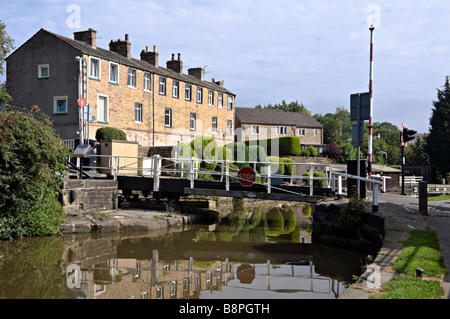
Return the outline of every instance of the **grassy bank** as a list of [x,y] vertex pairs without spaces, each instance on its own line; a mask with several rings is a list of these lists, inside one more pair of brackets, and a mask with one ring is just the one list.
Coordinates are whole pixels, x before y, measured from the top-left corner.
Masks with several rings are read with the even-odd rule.
[[[398,277],[386,283],[381,290],[381,294],[374,296],[377,299],[438,299],[442,298],[444,291],[440,285],[440,278],[447,273],[443,257],[441,256],[440,247],[437,235],[434,230],[412,230],[409,238],[405,241],[400,257],[391,265],[399,273]],[[423,269],[423,278],[416,278],[416,271],[417,267]]]
[[437,196],[432,196],[427,198],[428,201],[435,201],[448,200],[450,199],[450,195],[441,195]]

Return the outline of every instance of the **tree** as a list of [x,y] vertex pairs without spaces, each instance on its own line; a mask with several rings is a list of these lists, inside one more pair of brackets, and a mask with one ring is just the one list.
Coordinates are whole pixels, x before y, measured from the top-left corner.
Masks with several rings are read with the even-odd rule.
[[343,107],[337,107],[334,113],[328,113],[322,116],[321,114],[315,114],[314,117],[323,127],[324,131],[324,143],[329,144],[334,143],[341,147],[345,143],[351,139],[352,135],[352,125],[350,119],[350,112]]
[[292,102],[288,104],[287,104],[285,100],[282,100],[281,104],[273,104],[275,105],[270,104],[266,105],[263,107],[259,104],[255,106],[255,108],[276,109],[280,109],[286,112],[294,112],[310,114],[312,113],[301,103],[299,105],[298,101]]
[[450,171],[450,145],[449,141],[450,131],[450,86],[449,77],[447,76],[443,88],[437,90],[438,101],[433,101],[432,115],[430,119],[430,129],[425,149],[430,158],[430,162],[444,178]]
[[59,201],[59,196],[61,192],[63,173],[65,169],[64,159],[68,153],[67,148],[60,143],[60,138],[55,134],[50,121],[37,107],[33,107],[27,114],[16,110],[0,111],[0,177],[0,239],[23,236],[45,235],[58,233],[60,224],[64,219],[61,205]]
[[429,163],[429,157],[427,153],[425,152],[426,144],[426,136],[425,135],[423,139],[419,138],[421,137],[416,137],[415,141],[410,142],[407,147],[405,152],[406,162],[407,163],[411,165],[428,165]]
[[3,66],[5,58],[10,51],[14,48],[13,44],[14,42],[8,35],[5,30],[5,24],[0,21],[0,74],[1,76],[4,72],[4,66]]

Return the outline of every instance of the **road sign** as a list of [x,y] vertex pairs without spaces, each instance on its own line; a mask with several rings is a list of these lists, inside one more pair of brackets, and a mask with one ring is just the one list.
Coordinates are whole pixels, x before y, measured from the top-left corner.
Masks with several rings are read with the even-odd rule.
[[86,100],[84,98],[80,98],[78,101],[78,104],[82,109],[85,105],[86,107]]
[[238,179],[239,183],[243,186],[248,187],[252,186],[255,181],[256,177],[256,174],[254,170],[250,167],[244,167],[240,169],[238,173]]
[[364,121],[360,120],[356,121],[352,121],[352,145],[357,147],[358,146],[362,146],[364,143]]
[[370,94],[371,93],[368,92],[364,93],[360,93],[352,94],[350,100],[350,115],[351,121],[356,121],[360,120],[364,121],[370,119]]

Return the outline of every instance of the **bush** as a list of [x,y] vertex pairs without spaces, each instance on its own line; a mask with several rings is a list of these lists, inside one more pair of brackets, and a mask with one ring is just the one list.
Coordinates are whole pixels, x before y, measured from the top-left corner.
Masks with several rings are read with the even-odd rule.
[[0,238],[7,238],[25,236],[45,235],[59,233],[59,228],[64,219],[59,197],[61,193],[63,175],[66,168],[64,161],[69,149],[60,144],[60,138],[55,134],[50,121],[39,109],[34,107],[28,114],[16,110],[5,112],[0,112],[0,169]]
[[317,157],[317,152],[315,148],[311,145],[307,147],[307,152],[309,153],[309,157]]
[[[313,187],[318,188],[323,188],[325,185],[325,180],[313,180]],[[323,173],[316,171],[313,172],[313,177],[323,177],[321,178],[327,177]],[[310,172],[306,172],[301,176],[310,176]],[[306,184],[309,186],[309,179],[305,179]]]
[[[267,155],[282,155],[299,156],[301,152],[300,149],[300,141],[299,137],[295,136],[285,136],[276,138],[257,140],[256,145],[264,148]],[[272,154],[272,145],[278,145],[277,154]],[[252,140],[248,140],[244,142],[247,145],[254,145],[256,141]]]
[[214,170],[216,166],[216,162],[217,158],[216,153],[217,143],[214,138],[210,137],[198,137],[191,141],[190,145],[193,150],[198,158],[201,159],[207,160],[208,162],[201,161],[201,168],[209,170]]
[[323,155],[329,158],[339,162],[341,161],[343,157],[341,151],[340,147],[336,144],[334,143],[330,143],[332,144],[328,144],[324,152],[323,151]]
[[[281,158],[274,156],[271,156],[267,157],[267,162],[276,163],[281,163],[277,165],[278,164],[271,165],[271,171],[272,174],[276,172],[278,169],[281,173],[281,175],[284,175],[285,171],[285,167],[284,164],[280,164],[282,163]],[[267,168],[264,170],[267,171]]]
[[[267,156],[265,151],[264,148],[256,145],[251,145],[247,148],[249,148],[249,162],[256,161],[259,163],[263,162],[267,162]],[[261,172],[261,168],[265,165],[263,164],[257,164],[256,167],[257,172]]]
[[[232,143],[229,143],[224,146],[228,148],[232,151],[232,159],[237,167],[241,168],[245,166],[248,166],[249,154],[249,149],[247,145],[243,143],[236,142]],[[244,163],[236,163],[236,161],[244,161]]]
[[179,151],[178,158],[186,158],[195,157],[196,155],[194,151],[191,147],[192,146],[182,143],[180,143],[179,146]]
[[350,199],[346,206],[340,211],[340,215],[338,220],[344,225],[349,226],[355,226],[360,224],[362,220],[363,215],[367,214],[367,208],[364,199],[359,198],[358,192],[354,188],[353,193]]
[[284,166],[284,171],[286,175],[291,175],[292,173],[292,167],[294,170],[294,175],[296,175],[296,171],[297,167],[294,165],[295,166],[290,165],[296,162],[295,161],[289,158],[281,158],[281,162],[286,164]]
[[111,127],[104,127],[97,130],[96,133],[95,137],[98,142],[99,142],[103,140],[118,140],[127,141],[127,138],[125,133],[121,130]]
[[269,232],[270,231],[275,232],[279,232],[283,231],[284,227],[284,219],[282,214],[279,208],[277,207],[273,207],[273,208],[269,210],[266,214],[266,218],[268,225]]

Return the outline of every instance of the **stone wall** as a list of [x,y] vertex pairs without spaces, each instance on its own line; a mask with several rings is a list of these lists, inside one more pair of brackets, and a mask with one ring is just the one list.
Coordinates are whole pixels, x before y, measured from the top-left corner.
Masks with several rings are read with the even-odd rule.
[[358,226],[346,226],[341,224],[338,219],[340,211],[346,204],[320,204],[315,206],[315,211],[313,215],[313,241],[326,243],[340,247],[358,250],[370,254],[376,254],[382,246],[385,233],[384,220],[382,216],[372,213],[368,213],[363,216],[362,223]]
[[62,192],[62,205],[65,213],[75,213],[81,211],[97,211],[117,209],[118,207],[118,186],[117,181],[111,180],[93,180],[85,179],[87,180],[75,179],[65,179]]

